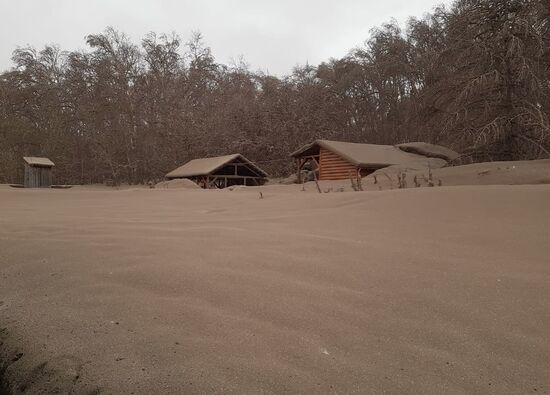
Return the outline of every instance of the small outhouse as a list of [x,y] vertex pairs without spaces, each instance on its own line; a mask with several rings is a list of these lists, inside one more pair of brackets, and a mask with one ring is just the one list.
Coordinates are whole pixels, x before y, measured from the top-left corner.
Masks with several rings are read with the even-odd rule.
[[54,163],[47,158],[39,157],[24,157],[25,164],[24,183],[24,188],[49,188],[52,184],[52,170]]

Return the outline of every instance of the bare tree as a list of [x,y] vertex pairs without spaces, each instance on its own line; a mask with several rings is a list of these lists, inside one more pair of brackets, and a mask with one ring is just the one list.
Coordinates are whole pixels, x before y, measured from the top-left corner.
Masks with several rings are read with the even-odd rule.
[[282,175],[293,170],[288,155],[299,146],[318,138],[389,144],[415,140],[444,144],[470,155],[472,161],[499,159],[526,159],[550,157],[550,6],[546,0],[458,0],[449,8],[439,7],[421,19],[411,19],[403,29],[394,21],[373,30],[364,45],[340,59],[332,59],[317,66],[307,64],[295,68],[288,76],[278,77],[251,71],[243,58],[229,66],[218,63],[199,32],[184,43],[176,34],[148,34],[138,46],[113,28],[86,37],[87,50],[67,53],[51,45],[39,50],[23,47],[13,52],[13,68],[0,74],[0,182],[15,182],[21,175],[20,157],[24,155],[46,155],[55,161],[58,182],[71,183],[119,182],[144,183],[155,180],[176,166],[195,157],[241,152],[274,175]]

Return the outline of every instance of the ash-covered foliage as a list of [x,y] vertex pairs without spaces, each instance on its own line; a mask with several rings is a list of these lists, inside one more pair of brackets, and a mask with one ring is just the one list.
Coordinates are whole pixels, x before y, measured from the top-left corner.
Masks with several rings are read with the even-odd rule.
[[218,63],[198,33],[185,43],[178,36],[149,34],[138,46],[113,28],[87,37],[88,51],[68,53],[50,45],[39,51],[31,48],[17,49],[13,55],[14,68],[0,75],[0,182],[16,182],[20,177],[22,155],[47,156],[55,162],[57,183],[96,183],[108,179],[120,182],[140,183],[160,179],[166,172],[192,158],[240,152],[276,176],[291,171],[290,152],[316,138],[375,143],[430,142],[448,146],[467,155],[464,160],[502,160],[550,157],[550,3],[543,0],[458,0],[450,9],[438,8],[421,19],[411,19],[404,30],[392,22],[374,30],[364,45],[351,51],[348,56],[315,66],[297,67],[290,75],[280,78],[249,70],[245,63],[228,66]]

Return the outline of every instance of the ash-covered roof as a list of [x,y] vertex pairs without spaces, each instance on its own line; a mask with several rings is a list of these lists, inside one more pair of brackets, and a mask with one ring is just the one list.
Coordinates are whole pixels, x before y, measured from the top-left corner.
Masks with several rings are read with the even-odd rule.
[[352,163],[360,167],[379,166],[386,166],[405,163],[419,159],[419,155],[406,152],[392,145],[364,144],[325,140],[316,140],[312,143],[308,144],[291,154],[292,157],[298,157],[308,153],[308,151],[313,151],[318,147],[322,147],[335,153]]
[[174,170],[166,174],[166,178],[182,178],[212,174],[217,170],[229,163],[238,160],[243,163],[245,163],[263,177],[267,177],[267,173],[240,154],[232,154],[230,155],[220,156],[216,157],[195,159],[190,161]]
[[404,151],[428,157],[444,159],[448,162],[452,161],[460,157],[460,154],[446,147],[439,145],[432,144],[423,142],[410,142],[396,145],[395,146]]
[[48,167],[52,167],[55,166],[53,162],[50,159],[42,157],[23,157],[24,161],[28,164],[32,166]]

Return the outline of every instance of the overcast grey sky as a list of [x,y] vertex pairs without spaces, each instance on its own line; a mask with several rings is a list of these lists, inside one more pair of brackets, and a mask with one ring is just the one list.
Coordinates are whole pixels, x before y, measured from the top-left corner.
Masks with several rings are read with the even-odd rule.
[[64,50],[85,49],[84,37],[88,34],[99,33],[109,26],[126,33],[137,44],[149,32],[166,33],[177,32],[185,42],[193,31],[200,31],[218,61],[226,64],[242,55],[252,69],[280,75],[289,73],[296,64],[317,64],[331,57],[342,57],[352,48],[361,44],[368,36],[369,30],[393,18],[403,24],[409,16],[420,17],[438,4],[449,4],[451,0],[293,0],[178,0],[0,0],[1,19],[0,28],[0,71],[12,67],[11,54],[16,47],[30,45],[39,49],[45,44],[58,44]]

